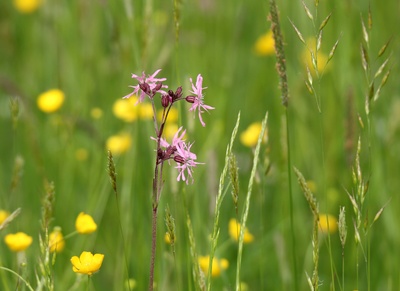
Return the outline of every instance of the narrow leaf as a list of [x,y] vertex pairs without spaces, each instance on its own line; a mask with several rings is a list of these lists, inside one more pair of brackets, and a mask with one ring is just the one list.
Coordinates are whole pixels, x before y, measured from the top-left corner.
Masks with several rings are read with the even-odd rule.
[[369,44],[369,36],[363,20],[361,17],[362,31],[363,29],[363,36],[364,40],[367,45]]
[[313,20],[313,16],[310,11],[306,5],[304,1],[302,1],[303,7],[306,13],[310,20]]
[[327,63],[332,59],[337,48],[339,41],[341,37],[341,34],[339,37],[332,48],[328,56],[328,60]]
[[289,20],[294,29],[297,34],[297,35],[302,43],[305,44],[306,44],[304,39],[301,33],[290,19]]
[[391,37],[382,47],[379,51],[378,54],[378,58],[384,54],[386,50],[392,39]]
[[327,24],[332,14],[331,12],[322,22],[319,28],[319,31],[321,31]]

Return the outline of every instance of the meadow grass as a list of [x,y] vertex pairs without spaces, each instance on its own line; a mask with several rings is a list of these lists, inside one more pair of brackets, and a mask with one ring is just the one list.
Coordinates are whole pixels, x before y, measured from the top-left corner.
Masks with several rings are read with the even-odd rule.
[[[396,37],[398,2],[391,0],[384,3],[361,1],[276,1],[285,60],[286,87],[282,85],[282,70],[276,70],[276,53],[260,55],[254,43],[271,28],[269,1],[44,1],[33,13],[21,13],[10,0],[0,2],[0,156],[0,209],[13,213],[0,227],[0,290],[148,290],[152,229],[152,180],[154,175],[155,149],[153,121],[143,115],[130,122],[118,118],[113,110],[115,102],[131,92],[130,85],[137,85],[131,74],[150,74],[159,68],[172,90],[181,85],[185,95],[189,94],[190,79],[203,74],[206,103],[216,108],[203,116],[206,126],[202,127],[184,103],[178,105],[176,126],[184,125],[199,162],[206,163],[195,168],[193,185],[176,181],[177,170],[164,164],[162,194],[158,207],[154,288],[159,290],[400,290],[399,209],[400,122],[399,81],[399,45]],[[80,255],[84,250],[105,255],[100,271],[87,278],[72,271],[71,257]],[[62,108],[52,113],[45,113],[37,107],[37,96],[54,87],[66,94]],[[23,252],[12,252],[4,242],[6,235],[22,231],[32,237],[32,244]],[[90,214],[98,226],[91,234],[75,234],[75,220],[81,211]],[[123,153],[110,152],[107,143],[109,137],[121,133],[129,137],[130,143]],[[50,253],[49,235],[59,225],[66,240],[63,252]],[[248,147],[243,134],[253,122],[263,122],[266,133],[254,132],[255,142]],[[238,222],[235,236],[230,232],[229,222],[234,217]],[[218,260],[203,265],[200,259],[209,256]],[[164,234],[168,232],[174,243],[166,243]],[[247,231],[254,237],[250,243],[246,241]],[[325,214],[331,214],[336,220],[326,220]]]

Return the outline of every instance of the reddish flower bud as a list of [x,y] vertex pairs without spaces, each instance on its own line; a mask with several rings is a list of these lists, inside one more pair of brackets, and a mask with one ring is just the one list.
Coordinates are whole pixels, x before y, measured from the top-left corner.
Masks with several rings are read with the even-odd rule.
[[175,93],[175,97],[176,99],[181,97],[182,95],[182,87],[180,87],[182,86],[178,87]]
[[145,83],[140,83],[139,86],[142,91],[148,95],[151,93],[150,87],[149,84]]
[[161,99],[161,103],[164,108],[168,107],[170,103],[170,96],[166,95],[162,95]]
[[194,103],[196,99],[196,96],[188,96],[184,99],[189,103]]
[[185,163],[185,159],[182,157],[178,155],[179,156],[174,156],[174,161],[178,163],[183,164]]
[[163,83],[162,85],[162,82],[159,82],[159,84],[158,82],[153,90],[153,92],[155,92],[159,91],[162,87]]

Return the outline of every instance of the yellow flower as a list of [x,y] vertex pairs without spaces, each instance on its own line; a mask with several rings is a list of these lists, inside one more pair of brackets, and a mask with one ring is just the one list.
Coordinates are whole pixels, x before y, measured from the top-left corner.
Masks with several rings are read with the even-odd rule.
[[86,274],[90,276],[94,273],[98,271],[101,267],[104,258],[104,254],[97,254],[93,255],[91,252],[87,252],[85,251],[81,253],[80,257],[74,256],[71,258],[71,262],[73,266],[72,270],[76,273]]
[[88,234],[93,232],[96,231],[97,227],[97,226],[93,219],[90,215],[86,214],[83,212],[81,212],[78,216],[75,223],[76,230],[81,234]]
[[0,208],[0,225],[5,221],[10,214],[8,211],[2,210]]
[[144,120],[151,120],[153,117],[153,108],[151,104],[149,103],[140,103],[142,104],[138,105],[138,109],[140,118]]
[[99,119],[103,116],[103,112],[101,108],[96,107],[91,109],[90,114],[93,119]]
[[[236,219],[232,218],[229,222],[229,234],[232,239],[236,241],[238,241],[240,234],[241,229],[241,225],[238,223]],[[246,243],[250,243],[254,240],[254,236],[249,232],[247,228],[245,228],[244,231],[244,238],[243,242]]]
[[35,11],[40,6],[41,2],[40,0],[14,0],[14,5],[17,10],[22,13],[31,13]]
[[168,232],[166,232],[164,236],[164,239],[165,243],[170,244],[171,244],[171,240],[170,236]]
[[65,241],[60,227],[55,227],[52,233],[50,233],[49,238],[49,242],[50,252],[55,252],[59,253],[60,252],[64,249],[65,245]]
[[[164,136],[166,140],[172,140],[172,139],[178,130],[179,129],[177,124],[175,123],[169,123],[167,122],[164,128]],[[183,138],[184,139],[186,138],[186,134]]]
[[[242,144],[248,147],[252,147],[256,146],[261,130],[262,127],[261,122],[254,122],[243,132],[242,132],[240,136],[240,140]],[[266,143],[267,141],[267,131],[265,131],[265,133],[263,141]]]
[[307,182],[306,180],[306,183],[309,189],[312,193],[316,193],[317,189],[317,187],[316,183],[312,180],[308,180]]
[[115,101],[112,110],[114,114],[117,118],[121,119],[126,122],[132,122],[138,119],[138,105],[134,105],[136,104],[138,100],[137,96],[133,96],[127,99],[119,99]]
[[314,57],[314,62],[316,57],[317,65],[317,69],[320,74],[323,70],[324,70],[327,63],[328,59],[327,55],[319,50],[316,55],[316,52],[315,54],[316,47],[316,43],[315,39],[309,39],[305,42],[307,43],[307,47],[305,47],[301,55],[301,57],[304,63],[309,69],[312,74],[315,75],[315,71],[314,67],[312,53]]
[[131,139],[130,135],[126,133],[122,133],[120,134],[111,136],[107,139],[106,144],[107,149],[111,151],[112,153],[117,155],[126,152],[130,147],[132,142]]
[[5,236],[5,242],[9,248],[11,250],[16,252],[23,251],[31,245],[33,238],[22,232],[19,232],[15,234],[9,234]]
[[337,231],[338,227],[338,222],[336,217],[332,215],[328,214],[320,214],[319,217],[319,221],[320,229],[322,233],[334,233]]
[[[229,265],[229,261],[225,259],[221,259],[213,258],[211,275],[212,277],[216,277],[220,275],[222,271],[227,269]],[[200,267],[206,275],[207,273],[208,275],[209,264],[209,260],[210,260],[209,256],[199,256],[198,260],[199,262]]]
[[272,30],[269,30],[268,32],[258,38],[256,42],[254,47],[256,54],[260,56],[264,56],[273,55],[275,52],[275,43]]
[[64,93],[61,90],[57,89],[51,89],[39,95],[37,101],[37,105],[40,110],[46,113],[51,113],[57,111],[63,104],[65,97]]

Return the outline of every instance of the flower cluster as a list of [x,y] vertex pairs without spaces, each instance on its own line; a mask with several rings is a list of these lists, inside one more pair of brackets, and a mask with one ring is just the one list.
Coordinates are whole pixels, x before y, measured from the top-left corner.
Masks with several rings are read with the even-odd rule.
[[[205,104],[204,103],[203,89],[207,89],[203,85],[203,77],[199,74],[194,85],[192,78],[190,80],[192,89],[189,95],[184,97],[182,87],[178,87],[175,92],[173,90],[163,91],[169,87],[163,84],[166,78],[157,78],[156,76],[161,71],[160,69],[148,76],[143,72],[141,76],[132,73],[132,78],[139,82],[136,86],[131,86],[134,90],[129,94],[123,97],[125,99],[139,95],[136,104],[144,101],[147,96],[152,104],[156,137],[151,138],[157,142],[157,159],[156,166],[163,164],[164,161],[173,160],[177,163],[178,174],[177,181],[185,181],[187,185],[190,179],[193,183],[192,171],[195,166],[200,163],[196,162],[197,156],[191,150],[193,143],[189,143],[184,140],[186,131],[181,126],[172,138],[172,143],[168,143],[163,137],[164,130],[166,121],[173,105],[177,102],[183,100],[191,104],[189,111],[197,112],[200,122],[203,127],[206,125],[202,117],[203,113],[215,108]],[[163,109],[161,116],[160,124],[157,123],[156,113],[154,103],[154,96],[159,93],[161,97],[161,105]]]

